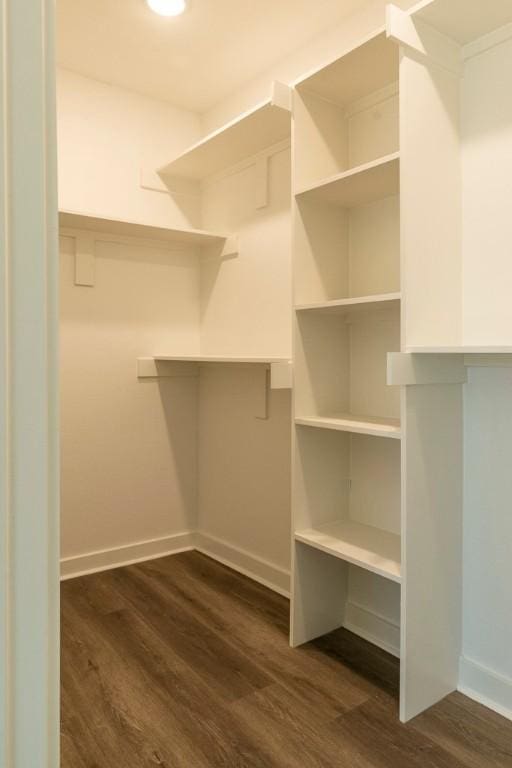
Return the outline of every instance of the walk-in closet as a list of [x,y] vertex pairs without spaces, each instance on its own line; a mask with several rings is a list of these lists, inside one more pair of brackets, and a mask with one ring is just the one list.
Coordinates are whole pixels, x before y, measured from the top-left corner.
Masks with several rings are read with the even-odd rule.
[[512,766],[512,536],[510,461],[512,451],[512,3],[508,0],[372,0],[264,3],[203,0],[56,0],[58,154],[62,768],[126,766],[293,768],[314,767],[506,768]]

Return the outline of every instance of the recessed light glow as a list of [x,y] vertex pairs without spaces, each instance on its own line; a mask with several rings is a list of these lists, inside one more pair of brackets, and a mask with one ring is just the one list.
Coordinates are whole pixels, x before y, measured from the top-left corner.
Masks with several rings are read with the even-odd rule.
[[148,6],[156,13],[163,16],[177,16],[184,12],[186,8],[186,0],[147,0]]

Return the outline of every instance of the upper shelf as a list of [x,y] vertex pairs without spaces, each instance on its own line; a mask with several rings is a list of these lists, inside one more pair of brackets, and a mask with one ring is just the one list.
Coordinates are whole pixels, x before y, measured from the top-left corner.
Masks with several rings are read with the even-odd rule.
[[470,43],[483,36],[512,22],[512,2],[508,0],[456,0],[423,0],[411,9],[409,13],[420,18],[443,34],[463,45]]
[[398,292],[393,293],[347,298],[307,304],[298,305],[294,308],[298,312],[313,312],[317,314],[339,314],[344,315],[356,313],[371,312],[383,309],[396,307],[400,306],[401,294]]
[[353,207],[398,194],[399,190],[399,151],[370,162],[335,175],[300,190],[296,193],[296,197],[305,196],[343,207]]
[[321,68],[303,77],[294,84],[299,91],[312,92],[325,99],[343,106],[356,102],[367,95],[380,90],[398,80],[398,48],[391,40],[387,39],[385,32],[381,31],[371,36]]
[[110,219],[67,211],[59,211],[59,226],[62,228],[77,229],[114,235],[130,236],[148,240],[157,240],[190,246],[222,245],[228,239],[229,235],[193,229],[183,229],[168,227],[156,227],[137,222]]
[[291,99],[289,87],[275,81],[271,97],[204,138],[174,160],[157,171],[162,178],[178,178],[198,181],[236,164],[289,137],[291,130]]
[[290,362],[289,358],[271,357],[273,356],[263,357],[240,356],[232,355],[221,356],[207,355],[190,355],[182,356],[154,355],[153,359],[157,361],[187,362],[202,363],[222,363],[245,364],[265,364],[288,363]]

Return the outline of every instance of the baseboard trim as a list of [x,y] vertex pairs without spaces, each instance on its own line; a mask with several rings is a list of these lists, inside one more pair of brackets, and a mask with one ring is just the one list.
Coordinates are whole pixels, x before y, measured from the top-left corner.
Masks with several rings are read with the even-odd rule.
[[347,602],[345,613],[345,618],[343,626],[348,630],[391,654],[396,657],[400,658],[400,627],[392,621],[362,606],[352,602]]
[[109,570],[185,551],[191,551],[194,547],[194,535],[191,531],[144,541],[118,547],[90,552],[85,554],[61,559],[61,580],[65,580],[102,571]]
[[194,537],[194,548],[198,551],[239,572],[278,593],[289,598],[290,594],[290,572],[264,559],[254,555],[241,548],[230,543],[202,532],[195,532]]
[[500,674],[493,670],[469,658],[461,657],[459,667],[459,681],[458,690],[465,695],[508,719],[512,721],[512,679]]

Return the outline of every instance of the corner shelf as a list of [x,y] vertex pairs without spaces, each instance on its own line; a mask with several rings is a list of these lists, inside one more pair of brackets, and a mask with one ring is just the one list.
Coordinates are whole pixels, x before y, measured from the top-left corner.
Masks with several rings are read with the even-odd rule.
[[264,408],[266,414],[268,413],[267,390],[292,389],[292,361],[288,358],[270,356],[266,357],[226,355],[225,356],[203,355],[156,355],[137,359],[137,375],[138,379],[149,378],[153,379],[181,377],[196,377],[202,365],[238,365],[259,367],[263,370],[264,378],[265,399]]
[[95,216],[90,214],[61,210],[59,214],[59,228],[64,229],[77,229],[94,233],[102,233],[110,235],[133,237],[149,240],[155,240],[189,246],[198,247],[215,245],[222,246],[231,236],[225,233],[216,233],[202,230],[167,227],[158,227],[138,222],[107,218]]
[[324,429],[396,439],[401,439],[401,429],[400,420],[396,419],[383,419],[367,417],[360,417],[349,414],[334,414],[330,416],[295,417],[295,425]]
[[157,171],[162,179],[175,178],[199,181],[256,154],[261,151],[288,138],[291,132],[291,99],[289,87],[275,81],[271,97],[204,138],[169,163]]
[[295,540],[312,547],[395,582],[400,583],[401,579],[401,543],[400,536],[381,529],[348,520],[321,525],[316,528],[299,530],[295,534]]
[[296,197],[306,197],[323,201],[342,207],[354,207],[399,194],[399,163],[400,153],[396,152],[385,156],[322,180],[296,192]]
[[398,292],[383,294],[333,300],[322,302],[298,305],[295,308],[296,312],[314,312],[320,314],[337,314],[341,315],[362,312],[374,311],[387,308],[399,306],[402,295]]

